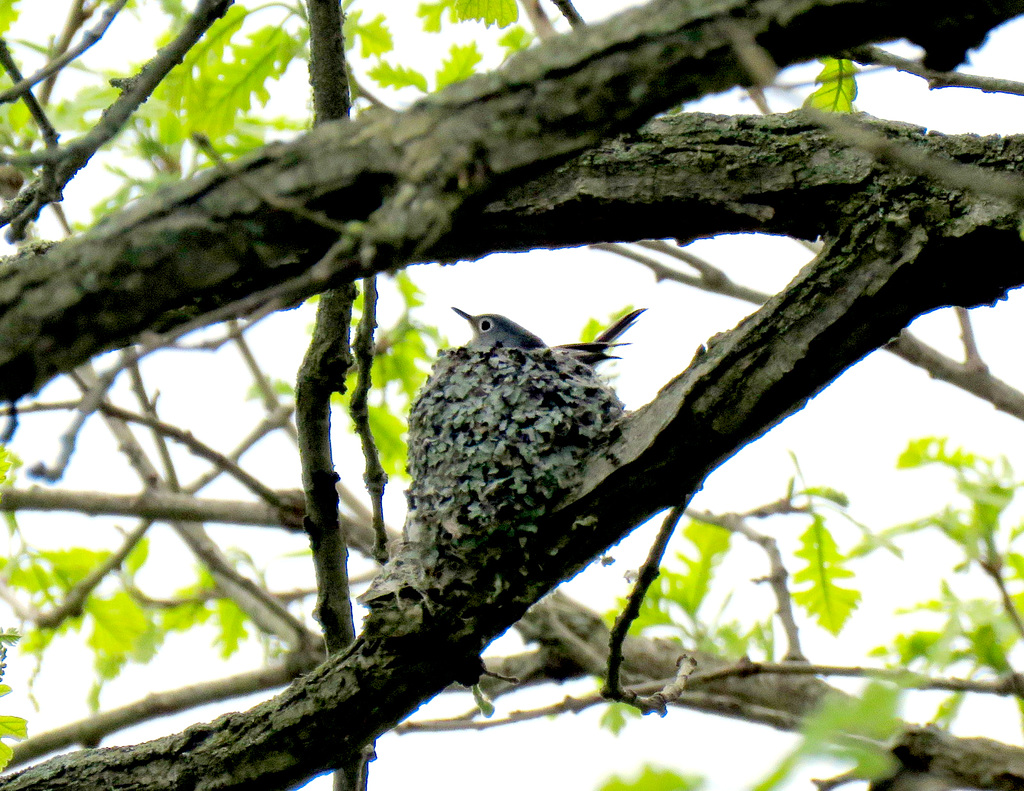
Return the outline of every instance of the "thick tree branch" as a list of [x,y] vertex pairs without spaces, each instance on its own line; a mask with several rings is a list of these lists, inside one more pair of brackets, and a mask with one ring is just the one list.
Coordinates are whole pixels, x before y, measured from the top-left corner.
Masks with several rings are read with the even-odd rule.
[[[480,545],[473,565],[454,569],[450,580],[407,597],[378,600],[354,646],[295,683],[275,700],[177,735],[128,749],[89,752],[35,767],[0,784],[0,788],[59,791],[83,776],[108,778],[122,789],[147,789],[155,766],[166,789],[193,788],[204,777],[218,777],[217,788],[283,788],[313,774],[344,765],[368,743],[453,681],[472,682],[479,673],[479,652],[560,580],[575,574],[603,550],[657,510],[683,499],[724,459],[794,411],[856,360],[882,345],[919,314],[950,303],[972,305],[995,300],[1024,280],[1016,264],[1022,249],[1013,208],[967,196],[947,197],[941,216],[934,217],[903,193],[861,194],[847,202],[848,221],[789,286],[731,332],[715,339],[655,400],[623,422],[618,440],[590,460],[580,486],[555,510],[536,520],[536,532],[508,540],[500,530]],[[960,264],[969,251],[982,247],[989,253],[966,273]],[[335,747],[328,755],[319,746],[325,738]]]
[[[0,399],[16,399],[102,350],[122,345],[144,330],[174,327],[210,310],[294,278],[324,256],[338,238],[329,228],[282,206],[293,204],[316,210],[350,229],[324,273],[332,284],[437,256],[478,255],[501,246],[453,246],[448,230],[459,233],[478,222],[481,207],[507,189],[674,104],[747,81],[744,69],[733,51],[736,23],[781,66],[872,41],[906,37],[932,49],[938,65],[957,60],[995,25],[1024,11],[1023,0],[994,1],[965,16],[961,5],[950,1],[839,0],[818,6],[816,0],[721,0],[708,8],[657,0],[600,25],[590,26],[521,54],[499,72],[462,83],[401,113],[367,113],[358,120],[325,125],[292,144],[270,147],[232,167],[224,167],[140,201],[89,233],[40,254],[28,254],[0,272]],[[324,283],[311,278],[293,297],[323,289]],[[659,233],[643,232],[620,238],[661,237],[667,229],[661,214]],[[251,183],[259,183],[271,202],[254,196]],[[710,207],[696,214],[705,220],[714,216]],[[804,218],[805,234],[818,235],[809,222]]]

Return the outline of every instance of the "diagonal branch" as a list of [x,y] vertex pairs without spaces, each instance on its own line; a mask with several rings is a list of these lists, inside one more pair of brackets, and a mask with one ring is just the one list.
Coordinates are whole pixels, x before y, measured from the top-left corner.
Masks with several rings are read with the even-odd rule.
[[[63,51],[44,66],[34,73],[16,82],[12,87],[0,92],[0,104],[12,101],[23,95],[37,84],[58,73],[99,41],[128,0],[114,0],[104,11],[96,25],[84,33],[79,43],[74,47]],[[47,91],[42,104],[47,104],[49,92]]]

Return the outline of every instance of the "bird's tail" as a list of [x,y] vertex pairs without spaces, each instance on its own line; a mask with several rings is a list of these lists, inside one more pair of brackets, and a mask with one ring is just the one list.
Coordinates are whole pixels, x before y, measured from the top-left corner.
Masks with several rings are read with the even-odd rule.
[[626,331],[647,308],[642,308],[631,311],[602,332],[591,342],[566,344],[555,347],[568,352],[584,363],[592,366],[603,361],[620,358],[607,353],[608,351],[622,344],[617,344],[613,341]]

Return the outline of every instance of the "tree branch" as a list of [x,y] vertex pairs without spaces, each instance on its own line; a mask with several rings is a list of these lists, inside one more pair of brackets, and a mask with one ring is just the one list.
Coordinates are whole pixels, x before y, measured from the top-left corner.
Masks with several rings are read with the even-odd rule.
[[372,371],[374,356],[373,336],[376,324],[377,287],[375,278],[364,278],[363,282],[363,313],[358,328],[355,349],[357,368],[357,382],[350,399],[350,413],[360,439],[365,462],[364,482],[371,501],[373,529],[375,533],[374,558],[381,564],[387,563],[388,557],[387,535],[383,514],[383,496],[387,477],[382,467],[369,420],[368,398],[372,383]]
[[[96,25],[84,33],[78,45],[70,49],[58,47],[59,54],[35,73],[18,81],[12,87],[0,92],[0,104],[12,101],[23,95],[38,83],[58,73],[66,66],[75,60],[100,40],[122,8],[127,4],[127,0],[114,0],[104,11]],[[47,105],[50,91],[46,89],[45,94],[41,96],[42,104]]]
[[[60,762],[60,776],[46,763],[0,783],[0,789],[61,791],[86,773],[93,778],[116,777],[120,789],[147,788],[153,765],[173,765],[175,772],[162,778],[165,790],[189,787],[214,772],[224,788],[284,788],[316,773],[342,766],[421,703],[455,681],[472,683],[480,673],[479,652],[558,582],[573,575],[639,523],[698,488],[710,470],[806,402],[847,367],[885,342],[921,313],[952,302],[970,305],[995,299],[1024,280],[1017,264],[1021,243],[1013,211],[1003,224],[969,224],[988,211],[966,208],[956,224],[914,225],[907,196],[873,191],[848,201],[847,222],[827,241],[822,254],[785,289],[731,332],[717,338],[650,403],[622,422],[619,438],[591,458],[578,485],[555,509],[535,519],[536,532],[509,537],[499,530],[483,541],[471,563],[452,571],[458,583],[377,600],[357,641],[271,701],[189,731],[187,737],[169,737],[126,750],[83,753]],[[965,274],[961,265],[965,254],[982,244],[989,253]],[[319,748],[325,738],[335,747],[328,753]]]
[[[304,527],[310,538],[318,591],[315,615],[322,627],[329,655],[335,654],[350,645],[355,636],[347,570],[348,554],[338,518],[338,478],[333,461],[330,434],[332,393],[345,391],[347,373],[352,364],[349,337],[355,286],[347,285],[326,292],[320,297],[312,339],[297,375],[296,394],[296,417],[306,512]],[[311,44],[309,75],[312,88],[316,125],[347,117],[351,103],[342,34],[344,18],[340,5],[330,0],[308,0]],[[361,761],[348,761],[336,776],[336,784],[356,790],[363,786]]]
[[[331,285],[413,262],[500,249],[505,240],[480,237],[479,208],[545,169],[549,169],[615,133],[634,128],[659,110],[748,80],[723,24],[742,8],[744,30],[780,67],[868,41],[905,37],[934,49],[940,62],[977,43],[990,28],[1024,10],[1018,0],[993,1],[966,20],[956,4],[902,0],[867,0],[837,0],[821,6],[814,0],[721,0],[713,12],[662,0],[548,42],[511,60],[500,72],[462,83],[401,113],[368,113],[354,121],[324,125],[296,142],[266,149],[229,168],[220,168],[142,200],[89,233],[7,267],[0,279],[0,399],[15,399],[98,352],[123,344],[145,329],[164,329],[298,276],[325,255],[338,239],[328,228],[254,198],[246,178],[266,186],[266,194],[299,204],[316,200],[334,222],[348,223],[348,239],[325,271]],[[748,229],[769,219],[756,200],[725,209]],[[674,227],[707,235],[713,204],[684,219],[673,210]],[[666,236],[668,216],[653,211],[645,224],[659,221],[661,234],[636,229],[618,239]],[[817,236],[821,208],[800,219],[804,236]],[[507,249],[546,243],[539,227]],[[292,297],[299,298],[323,289],[324,283],[310,278]],[[958,22],[937,38],[935,29],[946,13]],[[614,224],[645,225],[628,212]],[[510,118],[536,118],[537,124],[506,123]],[[590,235],[600,225],[589,217]]]
[[8,767],[13,767],[36,759],[49,753],[76,745],[94,746],[110,734],[136,724],[207,704],[284,686],[321,661],[317,655],[290,655],[285,662],[227,678],[193,684],[176,690],[152,693],[139,701],[80,720],[33,737],[14,745],[14,755]]

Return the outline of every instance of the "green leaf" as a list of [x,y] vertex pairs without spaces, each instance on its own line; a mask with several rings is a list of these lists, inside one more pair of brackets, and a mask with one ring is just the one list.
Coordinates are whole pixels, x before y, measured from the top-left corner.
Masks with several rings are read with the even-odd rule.
[[184,19],[186,12],[184,6],[183,0],[160,0],[161,9],[166,14],[176,20],[180,20]]
[[18,5],[21,0],[0,0],[0,35],[5,35],[13,23],[17,20],[19,13]]
[[823,69],[816,78],[816,83],[820,86],[805,101],[804,106],[828,112],[843,113],[854,113],[854,101],[857,95],[857,85],[855,76],[859,71],[852,61],[844,59],[822,58]]
[[488,27],[495,24],[502,29],[518,20],[518,6],[515,0],[455,0],[455,14],[460,21],[473,20],[481,21]]
[[715,567],[719,564],[730,546],[731,533],[719,527],[692,519],[682,533],[692,544],[696,550],[695,557],[689,557],[680,553],[677,557],[686,567],[683,584],[678,590],[671,591],[671,598],[682,606],[685,611],[695,618],[710,589]]
[[365,23],[361,23],[362,13],[361,9],[347,12],[344,28],[346,50],[352,48],[358,39],[361,45],[360,50],[360,56],[364,58],[379,56],[391,51],[394,47],[393,38],[387,25],[385,15],[379,13],[372,21]]
[[610,731],[613,735],[618,736],[626,726],[629,720],[634,719],[639,719],[641,715],[635,707],[622,703],[609,703],[600,717],[599,726]]
[[93,629],[86,643],[99,655],[108,655],[119,658],[124,657],[133,651],[136,643],[148,628],[148,622],[143,611],[126,592],[120,591],[105,599],[93,596],[89,599],[85,609],[92,618]]
[[453,44],[450,49],[448,58],[443,61],[442,68],[436,72],[437,89],[440,90],[450,85],[472,76],[475,72],[475,68],[483,58],[474,41],[467,45]]
[[480,687],[479,684],[474,684],[471,689],[474,700],[481,714],[486,718],[492,717],[495,711],[495,707]]
[[[952,727],[954,721],[959,713],[966,698],[965,693],[957,692],[950,695],[939,704],[933,717],[929,719],[929,722],[934,724],[940,728],[947,729]],[[1022,701],[1017,699],[1018,706]]]
[[803,495],[810,497],[817,497],[831,502],[843,508],[848,508],[850,504],[849,497],[844,493],[831,487],[818,486],[820,487],[809,487],[797,493]]
[[368,412],[369,425],[376,444],[382,466],[389,477],[403,474],[405,470],[406,454],[406,444],[403,438],[407,428],[405,423],[384,406],[368,405]]
[[254,100],[264,106],[271,96],[267,83],[280,77],[305,47],[305,27],[294,30],[286,25],[290,14],[278,23],[258,29],[241,41],[234,40],[250,12],[240,5],[235,5],[215,24],[189,53],[182,64],[171,72],[153,95],[159,100],[151,110],[160,145],[178,145],[194,131],[202,132],[215,141],[235,132],[239,119],[251,110]]
[[11,455],[2,444],[0,446],[0,485],[5,484],[8,478],[8,473],[13,465]]
[[598,791],[697,791],[705,785],[704,778],[692,775],[683,775],[671,770],[655,767],[646,763],[634,779],[627,780],[618,775],[614,775],[598,787]]
[[497,40],[498,45],[506,49],[505,58],[528,47],[534,41],[534,36],[520,25],[514,25]]
[[628,305],[614,313],[605,321],[594,318],[590,318],[580,334],[580,341],[586,343],[594,341],[599,334],[606,328],[610,326],[633,310],[634,310],[634,305]]
[[0,738],[7,737],[22,739],[27,737],[27,722],[24,718],[7,715],[0,715]]
[[375,66],[368,70],[367,75],[382,87],[399,89],[407,87],[413,87],[424,93],[428,92],[428,84],[425,76],[414,69],[399,65],[393,65],[381,59]]
[[189,602],[165,610],[159,614],[158,621],[160,628],[166,631],[173,631],[186,632],[199,624],[206,622],[212,614],[212,609],[199,602]]
[[[278,395],[288,398],[294,397],[294,386],[289,382],[285,380],[273,377],[270,381],[271,390]],[[246,392],[245,400],[259,400],[263,399],[263,391],[259,384],[254,382]]]
[[449,11],[450,18],[454,11],[454,4],[455,0],[442,0],[439,2],[424,2],[419,5],[417,11],[417,16],[423,20],[423,31],[430,33],[439,33],[442,25],[442,15],[445,10]]
[[907,448],[900,456],[897,462],[897,469],[907,469],[919,467],[933,463],[941,463],[954,469],[975,468],[983,459],[960,449],[949,453],[946,449],[947,438],[937,437],[925,437],[909,441]]
[[220,645],[222,658],[227,659],[239,649],[241,641],[247,637],[248,633],[245,628],[246,615],[232,600],[224,598],[217,601],[215,611],[217,623],[220,629],[214,645]]
[[143,537],[131,551],[125,560],[124,565],[125,571],[130,575],[135,575],[142,567],[148,558],[150,543],[148,538]]
[[896,767],[896,760],[884,745],[903,729],[898,713],[902,692],[897,686],[881,682],[870,681],[859,699],[837,695],[826,697],[821,706],[805,718],[802,728],[802,741],[791,753],[783,758],[771,773],[755,786],[755,791],[770,791],[783,785],[800,763],[809,758],[826,757],[841,761],[856,777],[868,780],[879,779],[891,775]]
[[795,573],[793,579],[796,584],[807,583],[810,587],[793,591],[793,599],[807,611],[823,627],[833,634],[838,634],[860,600],[860,592],[836,585],[836,580],[853,578],[854,573],[843,566],[845,559],[838,551],[837,546],[820,515],[814,514],[812,523],[801,537],[801,545],[795,555],[806,562],[806,566]]

